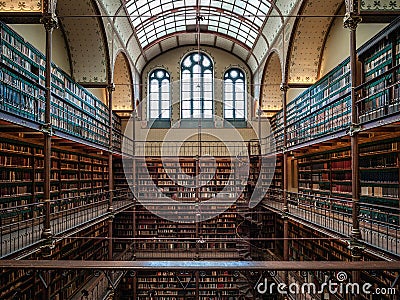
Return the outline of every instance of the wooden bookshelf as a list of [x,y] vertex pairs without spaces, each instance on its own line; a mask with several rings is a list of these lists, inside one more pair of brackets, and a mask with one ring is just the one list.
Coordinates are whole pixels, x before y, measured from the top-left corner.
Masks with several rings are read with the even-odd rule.
[[[399,208],[399,155],[400,149],[399,142],[399,138],[376,142],[360,144],[360,170],[361,192],[361,202],[380,205],[387,207]],[[319,152],[308,155],[298,157],[299,174],[298,178],[299,184],[299,192],[303,194],[310,194],[327,197],[351,199],[351,159],[349,147],[325,152]]]
[[[41,145],[24,142],[16,139],[2,137],[2,141],[0,144],[0,200],[2,208],[18,206],[37,203],[43,196],[43,185],[44,181],[43,170],[44,166],[43,155],[43,148]],[[107,161],[105,157],[97,156],[92,156],[79,152],[74,152],[58,148],[54,148],[51,155],[52,160],[51,171],[51,195],[52,199],[67,198],[101,192],[106,190],[107,178]]]
[[[51,259],[68,260],[107,260],[107,243],[105,239],[101,239],[106,237],[108,232],[108,226],[107,222],[101,222],[80,231],[77,235],[80,238],[65,238],[56,242]],[[17,295],[21,299],[41,299],[43,295],[42,283],[39,278],[37,272],[20,270],[18,271],[7,271],[3,270],[1,278],[0,293],[0,299],[11,299]],[[51,271],[50,292],[52,299],[70,299],[80,288],[84,286],[89,279],[93,277],[93,272],[89,271],[78,271],[64,270],[61,272]],[[29,259],[40,259],[41,255],[38,251],[25,258]]]

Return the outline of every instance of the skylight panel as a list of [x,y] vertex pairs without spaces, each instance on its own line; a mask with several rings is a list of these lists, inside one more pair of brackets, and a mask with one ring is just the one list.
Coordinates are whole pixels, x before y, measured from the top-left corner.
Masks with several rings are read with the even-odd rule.
[[184,6],[184,0],[174,0],[176,1],[172,1],[172,3],[175,9],[176,8],[180,8]]
[[229,11],[233,11],[233,4],[231,3],[223,2],[222,7],[222,9]]
[[[137,36],[141,43],[143,49],[156,39],[182,31],[186,31],[189,26],[196,25],[196,0],[130,0],[125,3],[127,11],[131,16],[131,21],[136,30]],[[216,32],[236,38],[239,34],[240,42],[246,43],[247,47],[252,47],[255,40],[260,32],[266,16],[269,12],[270,4],[262,0],[200,0],[200,15],[204,17],[200,24],[207,26],[208,31]],[[238,17],[245,17],[246,21]],[[221,13],[221,7],[225,12]],[[149,21],[153,16],[154,20]]]
[[258,12],[258,9],[249,3],[246,8],[247,12],[246,15],[256,16]]
[[186,6],[196,6],[196,0],[185,0],[186,4]]
[[162,7],[163,11],[173,10],[172,9],[174,8],[172,3],[170,2],[165,2],[167,3],[163,3]]
[[210,6],[214,7],[221,8],[222,2],[223,1],[211,0],[211,2]]

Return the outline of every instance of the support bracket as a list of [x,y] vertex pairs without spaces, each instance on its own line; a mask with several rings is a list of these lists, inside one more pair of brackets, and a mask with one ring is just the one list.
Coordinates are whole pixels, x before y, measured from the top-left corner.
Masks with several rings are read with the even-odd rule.
[[53,134],[52,125],[51,123],[47,123],[42,125],[41,125],[39,129],[41,132],[47,135],[52,136]]
[[114,290],[115,290],[117,286],[116,285],[112,277],[109,273],[113,272],[114,271],[108,272],[110,271],[104,271],[105,276],[113,291]]
[[362,130],[362,126],[358,124],[351,124],[349,128],[347,134],[348,132],[349,136],[353,136],[358,133]]
[[361,258],[364,251],[365,247],[362,243],[355,239],[352,239],[348,241],[348,248],[351,252],[352,257],[357,258]]

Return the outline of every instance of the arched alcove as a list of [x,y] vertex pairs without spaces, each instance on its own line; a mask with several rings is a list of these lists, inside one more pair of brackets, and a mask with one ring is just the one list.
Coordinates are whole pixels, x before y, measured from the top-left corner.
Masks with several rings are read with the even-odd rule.
[[263,116],[269,116],[273,115],[277,111],[279,111],[282,107],[282,94],[280,90],[280,86],[282,81],[282,71],[280,59],[276,52],[272,52],[268,58],[264,69],[262,81],[261,100],[261,108],[264,113]]
[[114,66],[114,77],[115,91],[113,94],[113,110],[120,111],[130,111],[134,109],[133,101],[133,97],[132,80],[131,71],[128,60],[126,56],[122,51],[117,56]]

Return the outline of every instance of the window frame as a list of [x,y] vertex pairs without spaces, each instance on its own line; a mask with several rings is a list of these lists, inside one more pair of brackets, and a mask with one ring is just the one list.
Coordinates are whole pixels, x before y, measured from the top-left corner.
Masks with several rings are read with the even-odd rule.
[[[198,120],[213,121],[214,119],[215,106],[214,103],[215,98],[214,91],[215,91],[214,84],[214,62],[208,54],[203,52],[192,52],[185,55],[181,61],[180,66],[181,71],[180,96],[180,119],[189,121],[192,120]],[[200,91],[199,109],[201,115],[198,117],[194,117],[193,114],[195,110],[194,107],[195,100],[193,95],[194,93],[194,86],[198,83],[193,80],[195,74],[193,69],[197,64],[201,68],[199,77],[201,90]],[[204,75],[206,71],[211,71],[211,85],[211,100],[205,100],[204,93],[205,95],[204,84]],[[184,71],[189,71],[190,81],[190,90],[184,90],[184,85],[185,81],[184,76]],[[203,61],[205,56],[210,62],[210,66],[204,66],[200,64],[193,59],[196,55],[200,55],[199,63]],[[203,108],[206,101],[211,101],[211,110]],[[185,100],[183,96],[184,92],[190,92],[190,100]],[[184,66],[185,61],[190,58],[191,60],[191,66]],[[190,109],[184,109],[184,102],[190,102]],[[184,117],[184,111],[187,111],[190,110],[190,117]],[[204,117],[204,113],[210,111],[211,117],[208,118]]]
[[[228,121],[237,122],[243,122],[247,121],[247,83],[246,74],[241,68],[237,67],[232,67],[224,72],[223,83],[223,114],[224,120]],[[233,106],[231,109],[227,109],[226,104],[227,100],[226,99],[227,92],[226,91],[226,80],[231,78],[232,82],[232,100]],[[236,89],[238,88],[236,83],[239,79],[243,79],[243,100],[237,100],[236,97],[237,96]],[[237,117],[236,108],[236,103],[239,101],[243,101],[243,117]],[[226,110],[232,110],[233,118],[226,118]],[[232,78],[230,73],[233,71],[239,72],[237,78]]]
[[[148,93],[147,91],[148,103],[147,116],[149,121],[170,121],[172,116],[172,111],[171,107],[172,103],[171,90],[171,75],[166,69],[162,68],[155,68],[149,72],[148,79]],[[162,115],[163,114],[162,103],[164,101],[162,97],[163,93],[162,88],[164,79],[168,79],[168,112],[169,118],[163,118]],[[152,91],[152,80],[158,80],[158,96],[157,100],[153,100],[151,99]],[[152,107],[151,102],[156,101],[158,102],[158,113],[157,118],[151,118]],[[157,77],[157,73],[161,71],[161,72],[165,73],[162,78]],[[156,78],[152,78],[153,75]]]

